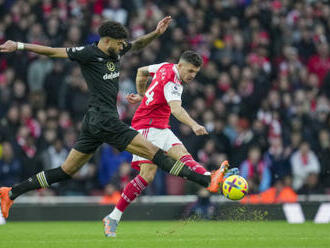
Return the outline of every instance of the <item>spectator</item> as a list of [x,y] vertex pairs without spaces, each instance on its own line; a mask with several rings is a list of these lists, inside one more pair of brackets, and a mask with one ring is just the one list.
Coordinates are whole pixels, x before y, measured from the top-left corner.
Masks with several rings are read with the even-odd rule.
[[21,181],[22,179],[23,168],[19,160],[14,157],[14,153],[12,145],[8,142],[6,141],[2,143],[2,156],[0,160],[0,185],[3,186],[9,185],[13,185]]
[[322,186],[330,190],[330,162],[329,164],[330,158],[330,135],[328,130],[327,129],[323,129],[319,131],[318,139],[317,154],[320,161],[321,171],[320,177]]
[[215,141],[215,145],[218,152],[222,152],[228,154],[230,153],[230,141],[229,139],[224,132],[225,124],[224,120],[216,119],[214,125],[214,130],[212,134],[211,132],[211,136]]
[[20,79],[16,79],[13,84],[12,95],[12,101],[17,103],[18,104],[24,104],[27,100],[27,92],[28,92],[26,84],[21,80]]
[[131,168],[131,164],[127,162],[123,162],[119,165],[117,173],[111,177],[110,181],[115,185],[117,186],[115,187],[121,191],[125,188],[125,187],[133,178],[133,176]]
[[330,70],[330,64],[329,49],[329,45],[325,42],[321,43],[317,46],[317,54],[311,57],[310,58],[308,62],[308,69],[310,73],[314,73],[318,76],[320,85],[319,86],[320,88],[323,84],[323,81],[326,75]]
[[303,185],[306,181],[307,178],[310,173],[314,173],[318,175],[320,172],[320,166],[319,161],[314,152],[310,150],[310,146],[308,142],[304,142],[299,146],[299,150],[293,153],[291,158],[290,161],[292,169],[293,181],[293,187],[295,190],[299,190]]
[[306,63],[309,57],[310,58],[314,53],[315,55],[315,46],[312,39],[312,32],[306,28],[307,29],[302,30],[301,39],[296,44],[300,57],[304,60],[302,61]]
[[54,140],[52,145],[50,145],[47,149],[42,152],[41,157],[43,166],[42,167],[46,170],[57,168],[63,164],[68,154],[68,151],[64,148],[63,143],[61,139],[58,138]]
[[58,60],[54,62],[52,70],[46,76],[44,82],[43,89],[45,90],[46,98],[46,106],[49,106],[54,107],[59,106],[60,101],[60,97],[62,97],[60,94],[60,90],[62,86],[64,77],[64,66],[62,62]]
[[300,194],[308,194],[306,195],[315,194],[323,194],[324,192],[324,190],[319,182],[319,177],[317,173],[310,173],[307,177],[305,181],[303,186],[299,189],[297,193]]
[[100,168],[99,166],[98,177],[99,183],[101,186],[105,186],[111,179],[119,168],[122,163],[125,162],[129,163],[132,159],[132,155],[129,153],[125,151],[124,152],[120,152],[114,148],[110,146],[106,145],[104,145],[101,149]]
[[47,74],[52,70],[53,66],[53,62],[45,56],[40,55],[38,59],[31,63],[28,69],[28,85],[31,92],[39,92],[43,90],[45,79]]
[[29,133],[35,139],[40,137],[41,133],[41,129],[39,124],[35,118],[33,116],[32,109],[30,105],[28,104],[23,104],[21,107],[20,118],[23,125],[28,128]]
[[202,138],[199,136],[197,136],[193,133],[191,128],[185,125],[181,124],[180,123],[179,129],[178,136],[187,149],[192,155],[195,159],[197,156],[197,151]]
[[87,34],[86,43],[88,44],[99,41],[98,28],[100,26],[102,21],[102,17],[99,15],[94,15],[92,16],[91,25],[91,29],[88,35]]
[[57,47],[61,46],[62,43],[64,38],[63,36],[63,32],[61,23],[59,19],[55,17],[52,17],[48,19],[46,26],[45,33],[49,42],[49,46],[53,47]]
[[236,131],[237,131],[237,135],[234,141],[234,143],[231,150],[231,160],[233,164],[240,164],[246,159],[249,148],[254,142],[254,135],[250,126],[248,119],[244,118],[242,118],[238,121],[238,125]]
[[197,201],[191,204],[190,204],[186,207],[184,217],[187,218],[192,216],[197,218],[199,219],[203,219],[210,220],[214,218],[216,213],[216,205],[210,201],[210,193],[206,190],[202,188],[198,192],[198,197]]
[[127,11],[120,6],[120,0],[108,0],[108,6],[103,10],[102,14],[105,19],[109,19],[120,23],[124,25],[126,25],[127,21],[127,15],[128,17]]
[[211,165],[212,161],[212,157],[216,152],[216,145],[214,140],[210,139],[211,140],[207,140],[203,148],[198,153],[198,160],[204,165],[208,168],[209,167],[213,165]]
[[104,192],[104,194],[100,202],[101,205],[110,205],[108,204],[114,205],[119,201],[120,197],[120,190],[119,192],[115,185],[111,184],[107,184],[105,187]]
[[89,94],[86,82],[83,80],[80,69],[79,67],[75,66],[72,70],[69,76],[67,76],[60,92],[61,97],[60,106],[66,109],[70,110],[70,114],[76,120],[81,119],[88,106],[88,102],[85,100],[88,98]]
[[270,168],[272,176],[272,181],[273,183],[278,180],[278,179],[283,178],[291,174],[291,169],[289,159],[290,153],[290,149],[285,149],[283,146],[281,138],[278,137],[270,140],[270,146],[268,150],[265,154],[265,162],[267,167]]
[[283,183],[283,180],[277,180],[272,187],[261,193],[260,194],[256,194],[248,195],[241,200],[241,203],[246,204],[276,204],[289,203],[293,203],[297,202],[298,198],[297,194],[294,191],[286,182],[289,180],[285,178]]
[[261,152],[259,147],[251,147],[248,152],[248,157],[240,166],[240,170],[241,176],[245,178],[247,180],[249,187],[249,192],[254,193],[262,192],[268,189],[271,185],[271,180],[272,176],[271,173],[270,168],[268,168],[266,163],[265,163],[261,157]]
[[21,163],[22,161],[23,173],[23,179],[30,177],[38,171],[42,169],[38,163],[37,165],[37,148],[35,144],[35,140],[30,133],[30,132],[28,128],[24,126],[20,126],[18,130],[16,138],[17,148],[17,153],[20,158]]
[[1,119],[0,125],[1,127],[0,132],[2,140],[3,139],[11,140],[12,143],[14,140],[20,124],[19,115],[19,107],[16,105],[12,105],[9,109],[7,113],[7,116]]

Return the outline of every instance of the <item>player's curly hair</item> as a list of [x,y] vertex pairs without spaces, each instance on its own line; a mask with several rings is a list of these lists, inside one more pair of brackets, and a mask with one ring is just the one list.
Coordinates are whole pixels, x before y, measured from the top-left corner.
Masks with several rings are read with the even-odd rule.
[[101,38],[104,37],[110,37],[116,39],[127,39],[128,37],[128,32],[125,27],[121,24],[117,22],[112,21],[108,21],[106,22],[105,22],[99,27],[98,32]]
[[200,67],[203,63],[202,58],[200,54],[196,52],[191,50],[187,50],[180,56],[180,60],[184,60],[184,61],[189,63],[197,67]]

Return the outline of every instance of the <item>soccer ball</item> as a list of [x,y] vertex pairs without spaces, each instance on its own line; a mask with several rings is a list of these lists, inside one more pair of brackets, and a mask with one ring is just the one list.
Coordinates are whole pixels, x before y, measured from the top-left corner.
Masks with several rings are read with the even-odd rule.
[[224,196],[231,200],[241,200],[245,195],[248,191],[248,185],[245,179],[242,177],[238,175],[232,175],[225,179],[225,180],[222,187],[222,192]]

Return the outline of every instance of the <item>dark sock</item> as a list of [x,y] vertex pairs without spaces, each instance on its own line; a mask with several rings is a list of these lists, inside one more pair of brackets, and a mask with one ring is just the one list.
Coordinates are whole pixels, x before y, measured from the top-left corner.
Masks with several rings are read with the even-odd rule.
[[208,175],[202,175],[197,173],[193,171],[188,167],[184,165],[181,161],[177,160],[177,161],[171,158],[165,154],[165,152],[160,149],[159,149],[152,160],[159,168],[169,173],[170,174],[184,178],[199,184],[205,187],[209,186],[210,181],[211,177]]
[[63,171],[61,167],[45,171],[42,171],[37,174],[18,184],[12,187],[12,189],[10,193],[10,199],[13,200],[18,197],[18,196],[27,192],[33,190],[41,188],[46,188],[50,186],[52,184],[58,182],[64,181],[70,179],[71,177]]

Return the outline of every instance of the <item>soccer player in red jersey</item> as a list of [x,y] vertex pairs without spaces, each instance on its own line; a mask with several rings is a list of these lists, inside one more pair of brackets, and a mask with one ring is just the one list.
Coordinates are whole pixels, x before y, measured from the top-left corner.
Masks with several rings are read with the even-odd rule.
[[[181,95],[183,91],[183,87],[182,83],[188,83],[194,79],[202,64],[202,59],[200,55],[193,51],[186,51],[181,56],[178,64],[164,63],[146,66],[138,69],[136,82],[138,94],[130,94],[127,98],[130,103],[141,103],[134,116],[132,122],[132,127],[142,134],[148,140],[165,151],[171,157],[181,162],[197,173],[205,175],[210,175],[211,173],[198,163],[193,158],[182,143],[170,129],[169,122],[170,113],[172,114],[181,122],[192,128],[193,132],[197,135],[206,135],[208,133],[204,126],[200,125],[194,120],[189,115],[181,105]],[[133,155],[132,167],[140,171],[139,175],[132,180],[125,188],[118,203],[110,215],[106,216],[105,219],[108,223],[109,228],[115,233],[122,214],[130,203],[152,182],[157,171],[157,167],[152,161],[136,155]],[[237,167],[226,172],[226,176],[238,173]],[[150,76],[154,78],[147,90],[147,83]],[[228,161],[224,161],[221,166],[228,169]],[[173,173],[175,176],[175,167],[173,167]],[[211,192],[215,192],[209,188]]]

